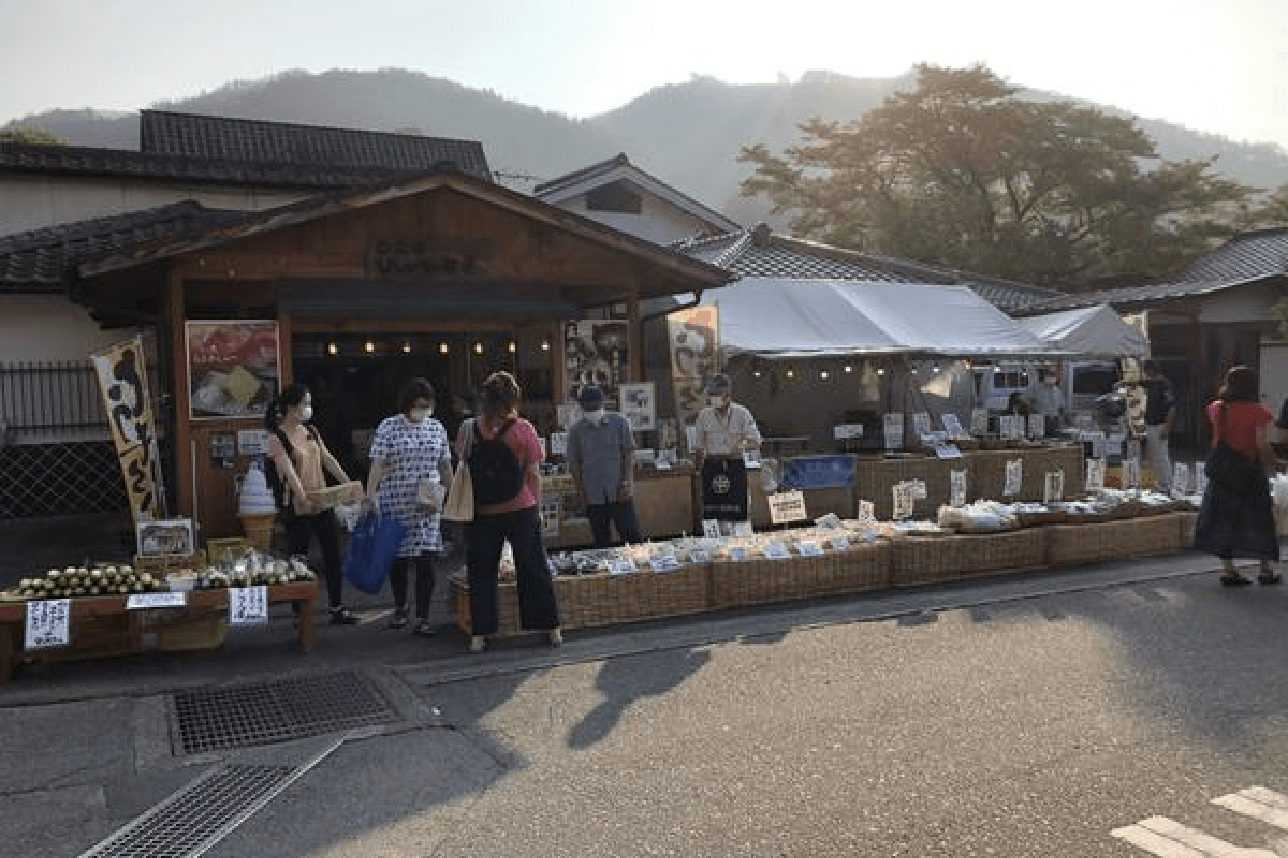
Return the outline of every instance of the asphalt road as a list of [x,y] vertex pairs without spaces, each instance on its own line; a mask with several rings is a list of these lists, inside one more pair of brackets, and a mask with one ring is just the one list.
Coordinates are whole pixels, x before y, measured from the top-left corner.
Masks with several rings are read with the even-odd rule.
[[[1284,660],[1288,588],[1222,589],[1202,558],[1186,557],[1075,574],[996,581],[581,635],[554,652],[522,640],[474,658],[454,652],[455,640],[420,658],[398,647],[364,659],[331,631],[309,670],[357,669],[393,703],[397,719],[364,732],[198,756],[173,753],[167,689],[172,685],[231,681],[223,658],[191,659],[183,672],[141,661],[130,671],[30,677],[0,691],[0,770],[6,774],[0,817],[0,855],[77,856],[197,777],[232,763],[298,766],[299,777],[209,849],[211,856],[977,856],[1288,855],[1288,831],[1212,802],[1255,785],[1288,796],[1288,685]],[[1161,816],[1206,851],[1152,853],[1112,833]],[[242,665],[269,666],[251,647]]]

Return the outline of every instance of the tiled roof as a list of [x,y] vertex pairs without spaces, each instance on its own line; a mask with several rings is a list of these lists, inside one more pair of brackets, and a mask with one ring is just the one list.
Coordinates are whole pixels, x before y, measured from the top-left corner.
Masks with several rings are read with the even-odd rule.
[[266,121],[218,117],[153,110],[141,111],[141,149],[145,152],[259,163],[375,168],[397,172],[426,171],[448,162],[465,174],[490,182],[492,178],[481,143],[474,141]]
[[963,272],[936,268],[907,260],[862,253],[805,240],[775,235],[764,224],[752,230],[708,239],[691,240],[676,245],[677,249],[744,277],[775,277],[797,279],[849,279],[871,281],[969,286],[978,294],[1005,312],[1017,311],[1037,302],[1044,301],[1058,294],[1051,290]]
[[1227,289],[1277,278],[1288,278],[1288,228],[1275,228],[1237,236],[1216,250],[1202,257],[1174,282],[1059,295],[1027,308],[1031,312],[1044,312],[1078,308],[1107,303],[1117,307],[1136,308],[1172,299],[1200,297]]
[[244,218],[246,213],[205,208],[192,200],[152,209],[61,225],[0,237],[0,293],[62,293],[66,291],[69,273],[81,263],[104,254],[124,252],[155,242],[185,238],[203,234],[213,227],[232,224]]

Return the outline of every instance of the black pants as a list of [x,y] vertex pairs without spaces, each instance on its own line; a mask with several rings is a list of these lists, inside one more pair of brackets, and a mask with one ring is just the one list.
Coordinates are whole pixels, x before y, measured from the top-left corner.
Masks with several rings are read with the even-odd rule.
[[309,556],[311,535],[317,536],[323,559],[323,576],[326,583],[330,607],[335,608],[342,604],[342,573],[339,543],[338,523],[333,511],[329,509],[314,515],[289,514],[287,518],[287,530],[290,556]]
[[479,515],[466,527],[467,549],[466,561],[470,592],[471,622],[473,635],[495,634],[498,629],[498,575],[503,542],[509,540],[515,560],[517,593],[522,627],[532,630],[550,630],[559,627],[559,614],[550,571],[540,537],[540,519],[536,506],[513,512],[491,515]]
[[611,532],[610,525],[615,525],[619,536],[625,543],[638,544],[643,542],[634,506],[632,500],[608,502],[601,504],[587,505],[586,510],[593,535],[595,547],[600,548],[611,546]]
[[416,619],[425,619],[428,615],[432,594],[435,584],[434,572],[431,554],[423,554],[413,557],[396,557],[390,571],[390,583],[396,607],[406,608],[409,573],[414,569],[415,591],[414,591]]

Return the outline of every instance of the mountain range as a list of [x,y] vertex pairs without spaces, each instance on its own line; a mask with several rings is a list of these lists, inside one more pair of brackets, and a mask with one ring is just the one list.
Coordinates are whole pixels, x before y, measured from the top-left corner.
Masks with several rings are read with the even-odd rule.
[[[507,99],[495,93],[398,68],[373,71],[286,72],[255,81],[236,81],[196,97],[155,104],[155,108],[202,114],[481,140],[497,180],[521,190],[623,152],[636,165],[694,198],[748,225],[764,219],[778,223],[765,201],[741,197],[738,184],[751,170],[736,160],[741,147],[760,142],[777,152],[799,140],[798,124],[813,117],[841,121],[854,120],[896,91],[910,91],[916,84],[914,72],[891,78],[855,78],[827,72],[811,72],[794,81],[734,85],[704,75],[653,89],[618,108],[581,121]],[[1168,161],[1217,157],[1216,171],[1259,189],[1272,190],[1288,182],[1288,152],[1274,144],[1250,144],[1198,132],[1164,120],[1137,119]],[[56,109],[24,118],[20,124],[38,126],[78,146],[135,149],[139,146],[138,116],[132,113]],[[1024,96],[1036,100],[1066,98],[1057,94],[1025,90]],[[1109,114],[1129,115],[1110,106],[1094,105]]]

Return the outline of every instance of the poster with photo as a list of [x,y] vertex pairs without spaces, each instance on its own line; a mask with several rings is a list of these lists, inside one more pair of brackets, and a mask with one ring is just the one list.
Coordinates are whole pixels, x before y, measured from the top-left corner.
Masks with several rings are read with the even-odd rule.
[[626,383],[619,385],[620,399],[620,413],[627,418],[633,431],[653,431],[656,427],[656,390],[654,382],[642,382],[640,383]]
[[136,525],[137,555],[145,557],[178,556],[192,556],[195,545],[192,519],[188,518],[171,519],[141,522]]
[[667,317],[676,416],[682,425],[691,424],[706,403],[705,386],[708,379],[718,371],[718,308],[714,306],[700,306],[671,313]]
[[625,321],[606,321],[592,320],[569,322],[565,325],[565,343],[566,395],[569,401],[576,402],[583,387],[589,385],[599,386],[610,403],[617,399],[619,383],[629,375],[629,324]]
[[187,323],[187,349],[191,415],[193,419],[238,417],[263,418],[269,404],[277,394],[279,386],[279,351],[277,323],[272,321],[200,321]]

